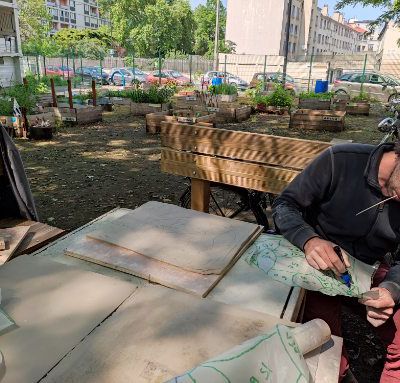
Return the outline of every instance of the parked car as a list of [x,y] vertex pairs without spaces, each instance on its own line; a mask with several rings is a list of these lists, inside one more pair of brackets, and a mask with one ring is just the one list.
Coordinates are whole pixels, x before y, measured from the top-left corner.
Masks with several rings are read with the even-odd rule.
[[47,66],[46,67],[46,74],[50,76],[57,76],[72,77],[74,76],[74,72],[73,69],[66,66],[59,66],[49,65]]
[[239,77],[227,72],[215,71],[208,71],[203,77],[201,83],[202,86],[208,86],[212,84],[212,79],[217,77],[220,78],[224,79],[226,73],[226,81],[230,84],[234,84],[236,85],[238,89],[243,90],[247,89],[248,85],[248,83]]
[[115,85],[130,85],[134,83],[134,76],[132,72],[125,68],[112,68],[109,75],[110,82]]
[[180,85],[187,85],[190,83],[190,79],[182,74],[181,72],[174,70],[165,70],[164,72],[172,79],[176,80],[177,84]]
[[335,94],[340,94],[347,95],[351,98],[360,95],[362,85],[362,91],[372,98],[386,103],[391,101],[396,98],[399,98],[400,88],[400,80],[388,75],[373,71],[364,72],[356,71],[351,71],[343,74],[339,79],[335,80],[332,90]]
[[144,72],[138,69],[138,68],[129,67],[125,68],[130,71],[134,76],[135,80],[139,82],[140,83],[144,83],[148,82],[148,75]]
[[85,81],[91,81],[92,79],[96,80],[96,83],[104,84],[108,84],[109,82],[108,77],[109,77],[107,73],[101,70],[100,67],[80,67],[75,70],[75,75],[79,77],[83,77],[84,82]]
[[[252,79],[250,83],[250,88],[256,88],[261,82],[266,81],[268,88],[274,83],[282,83],[283,79],[283,74],[280,72],[265,72],[265,80],[264,79],[264,72],[259,72],[254,74]],[[286,73],[285,85],[285,89],[294,93],[297,93],[297,89],[295,83],[294,78],[287,74]]]
[[178,80],[174,78],[171,74],[166,71],[161,71],[161,73],[157,70],[150,73],[149,72],[148,78],[148,82],[152,83],[153,84],[159,84],[160,82],[160,77],[161,79],[161,84],[164,85],[168,83],[176,84],[177,85],[178,84]]

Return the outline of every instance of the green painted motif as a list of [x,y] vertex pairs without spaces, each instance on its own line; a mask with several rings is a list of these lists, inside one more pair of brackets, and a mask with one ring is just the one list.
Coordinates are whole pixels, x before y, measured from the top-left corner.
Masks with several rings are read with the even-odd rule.
[[261,270],[268,276],[289,286],[296,286],[311,290],[318,291],[327,295],[342,295],[352,297],[358,297],[363,293],[370,290],[371,282],[375,267],[363,263],[350,256],[349,258],[351,266],[348,270],[352,277],[352,285],[349,289],[342,281],[338,280],[332,272],[322,272],[313,268],[307,263],[304,253],[280,235],[274,235],[262,234],[244,254],[244,258],[249,265],[256,267]]
[[215,358],[201,364],[185,374],[172,379],[167,383],[241,383],[245,382],[254,383],[272,383],[288,382],[309,383],[310,379],[308,367],[303,357],[299,352],[298,346],[295,340],[291,334],[290,329],[281,325],[277,325],[274,330],[264,335],[252,339]]

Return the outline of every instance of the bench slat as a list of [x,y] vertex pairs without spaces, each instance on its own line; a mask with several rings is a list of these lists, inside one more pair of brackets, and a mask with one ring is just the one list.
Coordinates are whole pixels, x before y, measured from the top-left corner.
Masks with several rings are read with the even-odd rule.
[[275,194],[278,194],[295,178],[299,171],[292,170],[273,167],[265,165],[249,163],[234,160],[212,157],[191,153],[177,151],[172,149],[162,148],[161,157],[161,170],[167,173],[227,184]]
[[331,145],[329,143],[265,135],[261,134],[242,132],[220,129],[216,129],[191,125],[162,122],[161,134],[162,146],[177,150],[184,150],[209,155],[273,165],[301,170],[309,163],[320,153]]

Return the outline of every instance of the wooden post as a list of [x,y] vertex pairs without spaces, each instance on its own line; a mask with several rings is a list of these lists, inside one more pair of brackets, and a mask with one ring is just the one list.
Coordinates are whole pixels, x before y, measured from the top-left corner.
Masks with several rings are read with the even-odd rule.
[[[27,138],[27,134],[29,126],[28,127],[27,111],[25,107],[21,107],[22,119],[22,132],[19,134],[23,137],[21,138]],[[28,82],[26,78],[24,76],[23,81],[23,83],[26,88],[28,88]]]
[[52,78],[50,78],[51,91],[52,95],[52,101],[53,99],[52,105],[53,107],[57,107],[57,99],[55,89],[54,79]]
[[209,213],[210,193],[210,182],[208,181],[192,178],[191,181],[191,209],[199,211]]
[[68,85],[68,92],[69,106],[71,110],[73,108],[73,104],[72,89],[72,83],[70,77],[67,81]]
[[97,98],[96,95],[96,82],[93,78],[92,81],[92,90],[93,102],[93,106],[96,106],[97,105],[96,98]]

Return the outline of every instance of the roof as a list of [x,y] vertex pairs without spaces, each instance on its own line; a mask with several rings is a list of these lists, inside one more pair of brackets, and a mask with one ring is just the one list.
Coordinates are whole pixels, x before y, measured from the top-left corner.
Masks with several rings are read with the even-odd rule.
[[357,25],[353,24],[349,24],[349,26],[357,32],[360,33],[365,33],[369,32],[369,31]]

